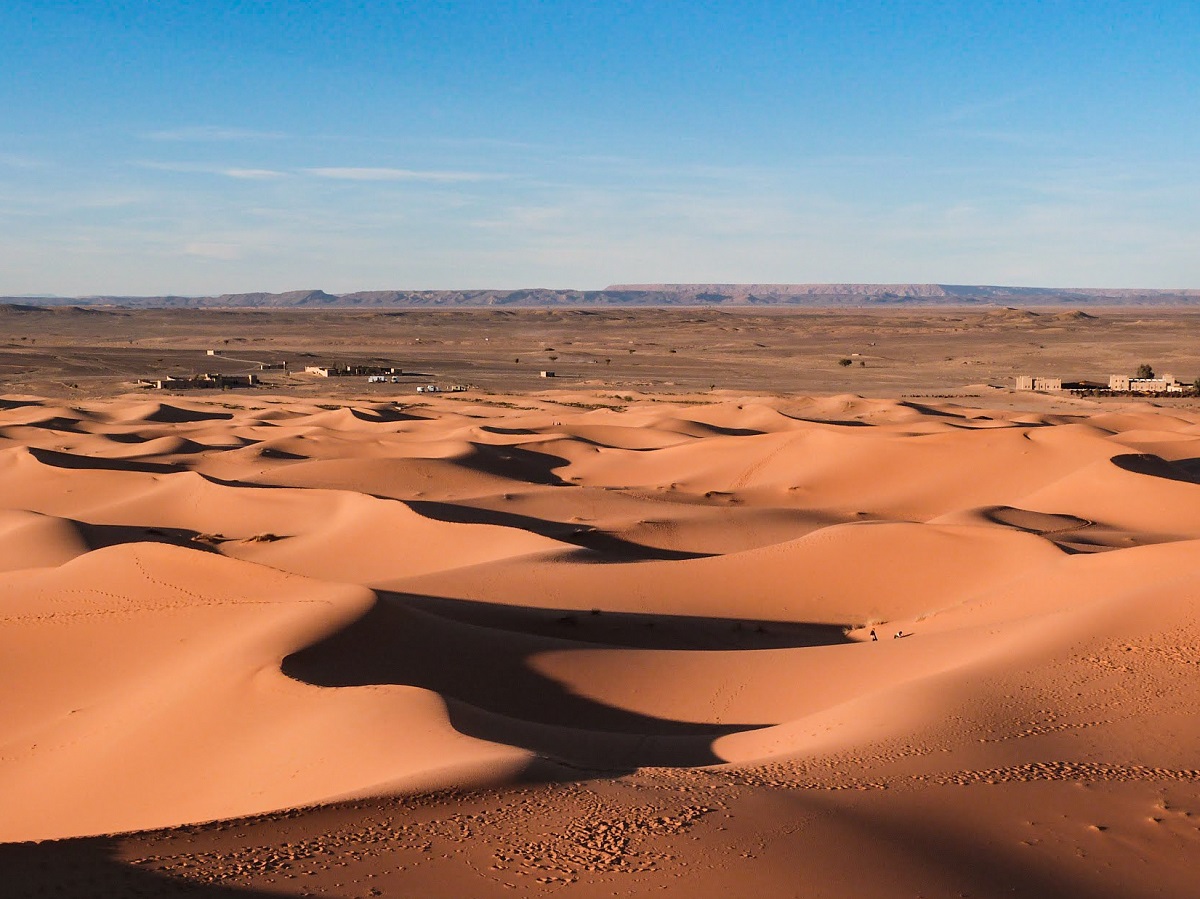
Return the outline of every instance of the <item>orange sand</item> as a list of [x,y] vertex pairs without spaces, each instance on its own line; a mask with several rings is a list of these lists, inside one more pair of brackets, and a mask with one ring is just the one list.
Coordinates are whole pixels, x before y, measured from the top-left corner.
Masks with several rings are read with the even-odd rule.
[[[766,895],[1188,895],[1200,823],[1200,414],[1140,407],[1065,415],[841,397],[636,400],[623,409],[590,408],[595,396],[547,394],[466,402],[434,398],[416,408],[374,400],[328,409],[281,397],[64,402],[0,397],[0,842],[33,841],[161,828],[348,800],[376,802],[457,787],[529,791],[528,783],[561,782],[523,814],[494,817],[459,858],[376,881],[401,895],[500,895],[569,886],[581,897],[673,887],[730,896],[755,878]],[[633,829],[586,864],[537,831],[539,820],[586,821],[591,814]],[[705,795],[655,826],[646,808],[672,809],[682,795]],[[264,886],[245,872],[210,866],[211,879]],[[593,783],[595,802],[579,804],[576,784]],[[689,888],[687,862],[711,869]],[[476,809],[480,793],[443,800]]]

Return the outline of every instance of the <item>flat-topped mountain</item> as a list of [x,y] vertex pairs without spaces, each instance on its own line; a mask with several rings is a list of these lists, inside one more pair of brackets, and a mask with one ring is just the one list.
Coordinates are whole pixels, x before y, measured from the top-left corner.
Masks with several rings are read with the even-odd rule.
[[707,284],[622,284],[609,286],[606,291],[655,293],[671,297],[675,302],[786,305],[872,305],[890,303],[937,305],[995,303],[1014,305],[1054,305],[1082,303],[1107,304],[1167,304],[1200,302],[1200,290],[1179,290],[1104,288],[1062,288],[932,284],[877,284],[855,283],[821,284],[759,284],[711,283]]
[[785,306],[804,307],[904,305],[964,305],[997,304],[1019,306],[1096,305],[1200,305],[1200,290],[1017,287],[928,284],[707,284],[616,284],[600,290],[553,289],[547,288],[444,290],[381,290],[331,294],[319,289],[282,292],[229,293],[216,296],[121,296],[105,295],[68,298],[37,296],[0,298],[0,303],[28,306],[107,306],[160,308],[499,307],[526,308],[610,306]]

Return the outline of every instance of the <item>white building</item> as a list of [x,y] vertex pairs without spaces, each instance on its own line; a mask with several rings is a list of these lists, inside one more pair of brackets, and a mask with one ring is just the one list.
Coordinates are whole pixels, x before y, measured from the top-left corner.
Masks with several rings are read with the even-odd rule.
[[1165,373],[1161,376],[1156,378],[1135,378],[1119,375],[1111,375],[1109,379],[1109,389],[1118,392],[1147,393],[1170,393],[1183,392],[1184,386],[1171,374]]
[[1016,379],[1016,390],[1043,391],[1062,391],[1062,378],[1056,378],[1029,376],[1018,376]]

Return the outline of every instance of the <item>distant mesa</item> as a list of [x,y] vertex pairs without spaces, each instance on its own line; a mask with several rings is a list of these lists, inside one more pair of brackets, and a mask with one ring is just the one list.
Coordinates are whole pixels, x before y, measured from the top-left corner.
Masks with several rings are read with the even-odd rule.
[[11,298],[0,298],[0,316],[12,316],[28,314],[91,315],[97,314],[100,310],[81,305],[75,300],[64,301],[56,299],[52,300],[44,300],[37,298],[23,298],[18,302]]
[[[0,304],[24,309],[54,307],[205,308],[457,308],[706,307],[780,307],[1001,306],[1014,313],[1017,307],[1044,306],[1200,306],[1200,290],[1014,287],[931,284],[741,284],[733,283],[665,284],[615,284],[599,290],[548,288],[451,290],[379,290],[332,294],[319,289],[281,292],[228,293],[215,296],[89,296],[69,298],[40,296],[0,297]],[[1059,321],[1081,320],[1090,317],[1081,308],[1054,316]]]

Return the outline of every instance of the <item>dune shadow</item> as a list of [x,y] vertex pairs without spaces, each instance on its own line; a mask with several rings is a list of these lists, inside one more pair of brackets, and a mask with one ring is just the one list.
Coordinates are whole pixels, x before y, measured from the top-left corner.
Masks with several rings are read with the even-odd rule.
[[898,406],[911,409],[925,415],[933,417],[939,417],[966,420],[967,416],[964,414],[935,408],[929,405],[905,400],[898,403]]
[[553,486],[571,486],[556,474],[554,470],[566,466],[570,463],[564,458],[515,446],[472,443],[470,452],[452,459],[455,463],[471,470],[503,477],[522,482]]
[[43,401],[39,400],[26,401],[18,400],[0,399],[0,411],[7,411],[24,408],[40,406],[44,405]]
[[653,560],[670,561],[703,558],[711,554],[657,548],[626,540],[610,533],[585,526],[495,510],[485,509],[438,501],[404,500],[405,505],[424,517],[443,522],[465,524],[483,524],[519,529],[580,547],[596,554],[594,559],[581,558],[577,561],[642,561]]
[[1170,463],[1174,467],[1181,470],[1200,484],[1200,458],[1188,458],[1175,460]]
[[705,422],[694,422],[710,432],[716,436],[746,437],[751,436],[760,436],[768,432],[758,429],[728,427]]
[[95,435],[111,442],[127,445],[141,445],[159,437],[148,437],[141,433],[135,432],[104,431]]
[[[282,660],[282,672],[296,680],[324,687],[407,685],[434,691],[446,701],[451,723],[459,732],[492,742],[524,748],[547,760],[586,770],[624,771],[646,766],[687,767],[722,763],[711,746],[721,736],[770,726],[778,722],[730,722],[721,720],[715,695],[711,720],[685,721],[645,714],[588,697],[538,670],[536,659],[550,653],[637,650],[708,651],[824,645],[848,642],[841,627],[824,625],[792,625],[679,616],[514,607],[411,594],[384,593],[365,615],[339,632]],[[646,657],[630,653],[629,666],[635,666]],[[655,676],[654,688],[662,689],[661,674]],[[704,689],[689,683],[688,690]]]
[[423,420],[420,416],[413,415],[397,408],[369,409],[361,409],[349,406],[351,413],[355,418],[365,422],[374,423],[387,423]]
[[507,436],[537,436],[540,432],[526,428],[508,428],[492,425],[479,425],[479,430],[483,432]]
[[246,536],[229,536],[219,533],[205,533],[193,529],[150,525],[130,525],[106,523],[96,523],[70,518],[64,518],[74,529],[86,546],[89,552],[113,546],[153,543],[173,546],[203,552],[220,554],[220,545],[227,543],[263,543],[287,539],[289,535],[279,535],[271,533],[259,533]]
[[982,511],[982,516],[990,522],[1039,536],[1048,536],[1081,530],[1096,525],[1094,521],[1070,514],[1040,512],[1009,506],[994,506]]
[[82,470],[104,470],[161,474],[175,473],[185,470],[180,464],[86,456],[70,453],[33,447],[27,447],[29,454],[43,464],[61,469]]
[[[265,446],[258,450],[259,457],[284,461],[308,461],[311,457],[301,454],[271,446]],[[255,446],[255,443],[251,443],[246,446]]]
[[981,509],[981,517],[988,522],[1045,539],[1069,556],[1113,548],[1112,544],[1103,539],[1106,526],[1096,521],[1065,513],[1051,513],[1034,511],[1011,506],[1001,505]]
[[601,609],[578,610],[510,605],[415,594],[379,592],[381,596],[431,614],[464,624],[587,644],[594,646],[680,651],[745,651],[837,645],[853,643],[846,635],[846,625],[610,611]]
[[1118,468],[1133,473],[1192,484],[1200,483],[1200,460],[1192,459],[1170,462],[1157,455],[1148,453],[1132,453],[1114,456],[1111,460]]
[[[179,438],[176,445],[170,449],[154,453],[154,455],[163,455],[178,456],[230,451],[253,445],[256,441],[248,441],[241,438],[234,438],[239,441],[237,446],[223,444],[219,445],[204,444],[187,438]],[[109,442],[131,446],[140,446],[162,439],[162,435],[148,436],[134,432],[105,432],[94,435]]]
[[148,422],[177,424],[207,421],[230,420],[234,417],[231,412],[222,412],[191,410],[167,404],[161,404],[155,411],[143,417],[143,420]]
[[18,843],[0,844],[0,871],[3,879],[0,894],[9,897],[54,897],[58,899],[96,899],[100,897],[191,897],[195,899],[267,899],[280,896],[277,892],[217,885],[177,878],[151,867],[124,862],[118,856],[119,841],[112,838],[81,838],[37,843]]
[[83,433],[80,427],[81,423],[79,419],[62,416],[54,416],[38,420],[26,422],[18,426],[58,432],[73,433]]
[[855,428],[868,427],[873,427],[873,423],[857,420],[809,418],[793,418],[793,420],[806,422],[807,423],[828,425],[840,427],[850,427]]
[[136,543],[159,543],[208,552],[218,552],[213,536],[189,529],[131,525],[101,524],[72,520],[77,531],[91,550],[117,545]]

